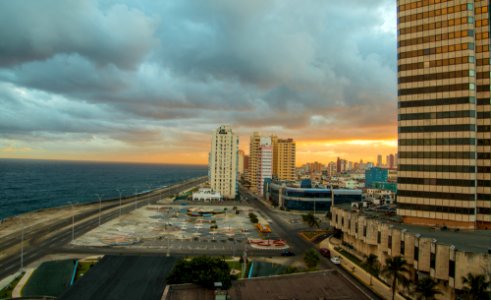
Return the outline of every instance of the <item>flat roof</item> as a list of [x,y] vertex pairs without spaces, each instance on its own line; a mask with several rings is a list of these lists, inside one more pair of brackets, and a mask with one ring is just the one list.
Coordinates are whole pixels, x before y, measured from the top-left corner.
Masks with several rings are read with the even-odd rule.
[[[392,225],[396,228],[403,230],[404,228],[408,233],[419,234],[424,238],[428,238],[437,239],[437,244],[454,245],[458,251],[459,250],[467,252],[486,253],[491,249],[491,230],[485,230],[443,229],[435,227],[409,224],[402,223],[400,216],[387,216],[384,211],[367,210],[365,207],[361,209],[357,209],[361,214],[370,218],[377,219],[387,224]],[[342,209],[353,211],[351,205],[347,204],[341,204],[336,206]]]
[[230,299],[238,300],[247,299],[277,300],[298,299],[370,299],[349,282],[335,270],[324,270],[324,271],[304,273],[265,277],[260,277],[235,281],[229,291]]

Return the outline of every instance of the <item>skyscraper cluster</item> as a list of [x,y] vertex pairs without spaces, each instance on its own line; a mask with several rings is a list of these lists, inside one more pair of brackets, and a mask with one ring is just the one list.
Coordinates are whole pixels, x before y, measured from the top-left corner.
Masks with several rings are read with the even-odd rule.
[[249,179],[251,190],[262,195],[264,187],[264,182],[266,179],[293,180],[295,179],[296,148],[295,142],[291,139],[281,139],[274,135],[270,136],[265,136],[255,131],[250,138],[249,171]]

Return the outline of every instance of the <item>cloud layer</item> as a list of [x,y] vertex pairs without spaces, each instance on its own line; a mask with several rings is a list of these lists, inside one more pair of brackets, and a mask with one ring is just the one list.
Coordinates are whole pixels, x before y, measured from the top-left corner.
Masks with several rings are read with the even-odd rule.
[[302,141],[366,139],[387,139],[395,137],[396,77],[395,4],[388,0],[352,0],[333,3],[314,1],[267,1],[259,0],[239,1],[217,0],[129,1],[125,3],[109,1],[17,1],[0,2],[0,140],[0,149],[8,149],[3,153],[30,153],[34,156],[49,157],[59,154],[102,156],[117,153],[132,159],[142,153],[164,162],[175,153],[195,155],[205,162],[211,131],[221,123],[231,124],[240,134],[244,145],[249,134],[255,130],[275,133]]

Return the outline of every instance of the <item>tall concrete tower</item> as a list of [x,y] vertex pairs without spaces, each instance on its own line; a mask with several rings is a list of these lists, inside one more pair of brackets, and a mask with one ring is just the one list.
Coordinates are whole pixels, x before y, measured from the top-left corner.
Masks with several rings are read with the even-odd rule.
[[222,125],[214,132],[212,139],[209,161],[209,169],[210,187],[215,191],[220,193],[225,199],[234,199],[237,193],[238,159],[238,136],[232,132],[232,129],[226,125]]

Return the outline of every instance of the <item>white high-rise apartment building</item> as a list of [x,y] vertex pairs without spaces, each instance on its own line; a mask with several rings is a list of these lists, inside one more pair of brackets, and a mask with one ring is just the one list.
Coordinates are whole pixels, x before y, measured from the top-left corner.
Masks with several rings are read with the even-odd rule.
[[232,129],[226,125],[221,125],[213,134],[209,159],[209,182],[211,189],[221,194],[223,198],[230,199],[235,199],[237,192],[238,154],[238,136],[232,132]]
[[264,180],[272,178],[273,164],[273,150],[272,141],[271,137],[261,137],[259,144],[259,171],[258,182],[256,182],[257,189],[262,196],[264,189]]

